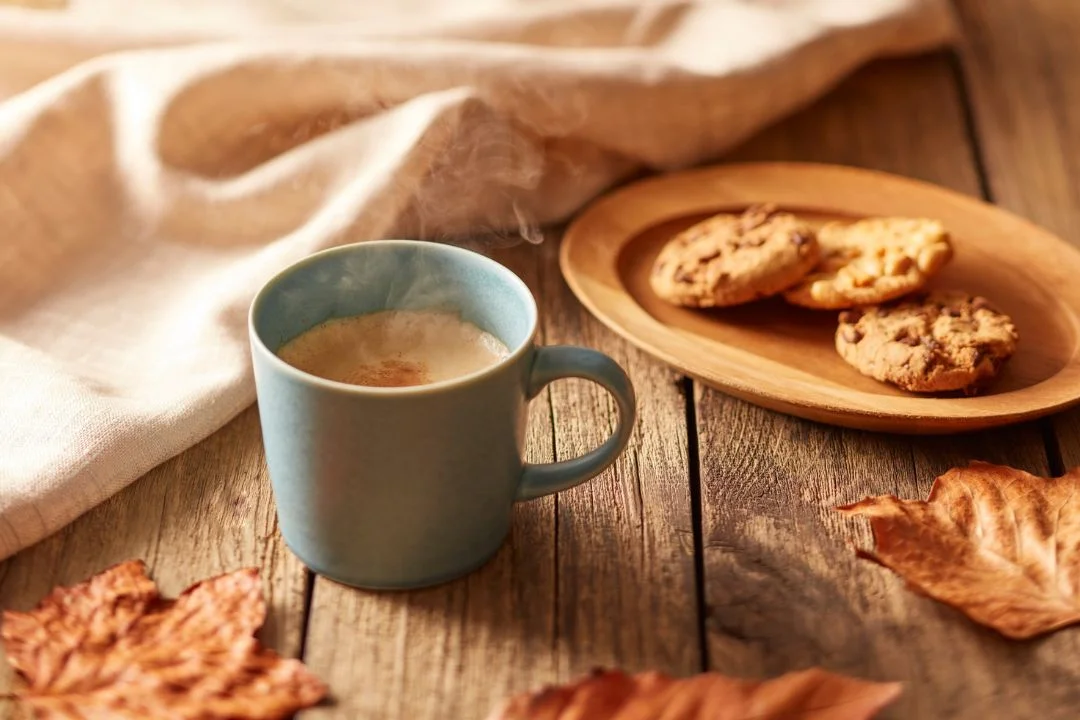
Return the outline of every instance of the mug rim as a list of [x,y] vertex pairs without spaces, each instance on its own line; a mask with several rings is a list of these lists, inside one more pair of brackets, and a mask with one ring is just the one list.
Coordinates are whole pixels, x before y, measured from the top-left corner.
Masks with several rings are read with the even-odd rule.
[[[458,246],[430,241],[405,239],[381,239],[354,242],[329,248],[307,255],[277,271],[263,283],[251,301],[248,311],[248,331],[253,352],[260,352],[275,370],[305,383],[326,389],[361,395],[386,396],[414,396],[455,389],[476,383],[517,361],[534,346],[538,325],[538,311],[535,297],[521,278],[501,263],[476,251]],[[255,314],[258,307],[281,280],[303,267],[331,255],[344,255],[361,251],[366,247],[374,248],[401,246],[429,248],[433,251],[477,259],[484,267],[502,277],[524,297],[530,315],[528,332],[525,338],[514,347],[507,356],[498,362],[467,374],[432,383],[408,386],[384,387],[357,385],[323,378],[299,369],[287,363],[268,347],[255,326]]]

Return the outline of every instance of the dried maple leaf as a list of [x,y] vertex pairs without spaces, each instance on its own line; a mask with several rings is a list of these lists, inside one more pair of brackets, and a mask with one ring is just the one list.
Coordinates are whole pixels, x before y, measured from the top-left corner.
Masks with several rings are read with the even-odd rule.
[[327,688],[297,660],[284,659],[261,646],[253,636],[266,617],[257,570],[245,569],[197,583],[173,601],[162,599],[140,560],[115,565],[74,588],[57,588],[30,613],[4,612],[1,633],[10,664],[25,678],[29,686],[18,697],[42,719],[126,719],[166,717],[178,720],[273,720],[319,702]]
[[716,673],[704,673],[684,679],[675,679],[657,672],[629,675],[620,671],[597,671],[575,682],[513,697],[489,715],[488,720],[858,720],[869,720],[901,694],[900,683],[878,683],[848,677],[814,668],[763,681],[735,679]]
[[837,509],[848,515],[870,518],[876,548],[873,552],[861,550],[857,554],[894,570],[914,589],[960,610],[974,620],[1014,639],[1027,639],[1080,621],[1080,467],[1054,480],[1003,466],[974,461],[966,468],[952,469],[935,480],[927,501],[905,501],[892,496],[873,497]]

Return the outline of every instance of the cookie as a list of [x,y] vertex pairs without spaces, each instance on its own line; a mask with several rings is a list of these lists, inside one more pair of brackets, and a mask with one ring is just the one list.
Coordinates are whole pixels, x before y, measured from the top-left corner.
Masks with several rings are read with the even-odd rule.
[[872,218],[849,224],[831,223],[817,231],[822,257],[819,265],[797,285],[785,292],[784,297],[789,303],[815,309],[841,309],[886,302],[918,290],[950,260],[953,253],[948,234],[942,224],[935,220],[911,218]]
[[835,338],[836,349],[847,362],[864,374],[914,392],[927,393],[963,390],[972,395],[993,380],[1015,350],[1019,336],[1011,318],[996,309],[984,298],[959,291],[933,291],[889,304],[842,312]]
[[651,270],[650,285],[659,297],[674,304],[700,308],[738,305],[778,293],[803,278],[819,260],[819,249],[813,230],[790,213],[779,212],[774,206],[755,206],[740,215],[721,214],[693,226],[675,236],[660,252]]

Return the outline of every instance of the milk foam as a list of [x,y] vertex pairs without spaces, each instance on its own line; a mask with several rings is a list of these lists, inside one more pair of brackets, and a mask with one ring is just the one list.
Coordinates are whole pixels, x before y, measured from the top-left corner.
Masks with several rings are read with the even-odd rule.
[[413,386],[439,382],[472,373],[495,364],[510,355],[507,347],[498,339],[452,312],[433,310],[392,310],[326,321],[286,343],[277,353],[282,360],[299,369],[322,378],[357,385],[383,387]]

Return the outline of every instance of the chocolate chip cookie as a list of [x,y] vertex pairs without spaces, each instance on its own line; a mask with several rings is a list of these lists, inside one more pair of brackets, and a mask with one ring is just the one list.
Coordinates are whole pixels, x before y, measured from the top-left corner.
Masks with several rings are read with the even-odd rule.
[[779,211],[773,206],[755,206],[740,215],[724,214],[715,216],[693,226],[675,236],[661,251],[652,268],[650,282],[654,292],[668,302],[689,307],[716,307],[737,305],[779,293],[803,278],[819,260],[819,247],[813,230],[793,215]]
[[992,381],[1015,350],[1019,336],[1011,318],[996,309],[984,298],[959,291],[933,291],[889,304],[842,312],[835,338],[836,349],[845,360],[864,374],[914,392],[927,393],[963,390],[968,394],[976,393]]
[[819,265],[797,285],[784,293],[785,299],[794,304],[815,309],[841,309],[881,303],[898,298],[924,286],[952,257],[952,248],[945,227],[936,220],[912,218],[871,218],[849,224],[831,223],[817,231],[822,257]]

